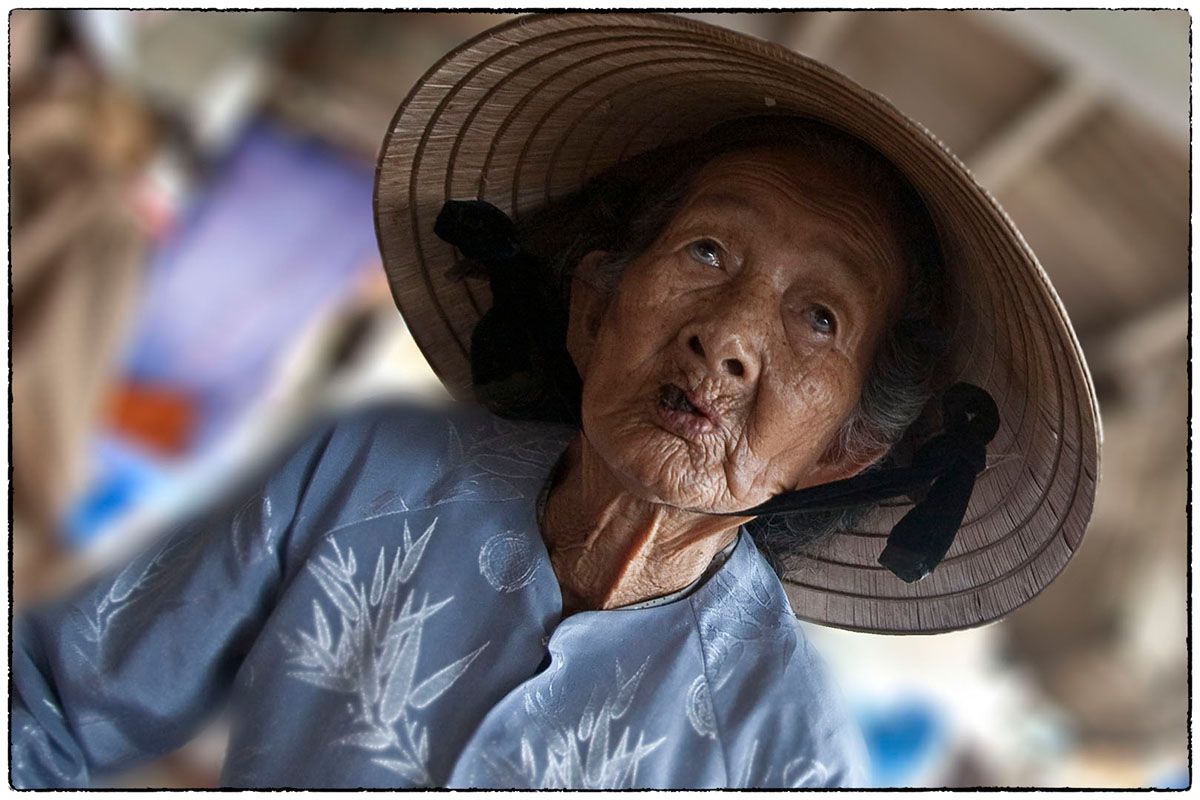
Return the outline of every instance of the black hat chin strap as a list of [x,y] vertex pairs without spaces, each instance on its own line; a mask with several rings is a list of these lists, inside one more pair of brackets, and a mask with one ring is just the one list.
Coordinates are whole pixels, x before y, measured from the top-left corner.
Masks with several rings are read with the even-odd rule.
[[923,444],[914,456],[911,466],[880,470],[813,487],[782,493],[754,507],[725,515],[767,517],[831,509],[892,498],[929,487],[924,497],[891,530],[878,562],[910,584],[925,577],[943,560],[962,522],[976,479],[986,466],[986,447],[999,428],[999,412],[991,396],[984,389],[968,383],[955,383],[942,395],[944,430]]
[[[766,517],[785,516],[792,513],[827,510],[897,497],[928,488],[926,495],[892,528],[878,562],[903,580],[912,583],[925,577],[943,560],[961,524],[977,477],[986,465],[986,447],[999,429],[998,408],[989,394],[979,386],[957,382],[942,395],[944,431],[926,442],[915,454],[911,466],[873,471],[843,480],[783,493],[752,508],[722,515]],[[527,312],[528,303],[538,304],[536,280],[519,268],[536,263],[520,249],[515,226],[502,210],[482,200],[446,201],[434,225],[435,234],[489,269],[494,305],[513,305],[527,325],[536,324]],[[473,350],[490,343],[476,341],[473,335]],[[560,332],[551,331],[545,338],[560,339]],[[478,384],[481,376],[473,363],[473,376]],[[504,348],[505,342],[491,342],[490,346]]]

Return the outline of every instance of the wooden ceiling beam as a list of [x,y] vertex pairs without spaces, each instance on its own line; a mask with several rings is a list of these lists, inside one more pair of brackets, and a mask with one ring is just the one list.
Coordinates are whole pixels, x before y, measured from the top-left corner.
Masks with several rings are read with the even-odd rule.
[[[975,19],[985,23],[1031,53],[1066,70],[1087,73],[1117,97],[1118,102],[1131,108],[1166,135],[1185,146],[1190,136],[1186,89],[1179,71],[1188,69],[1186,11],[1147,10],[1076,9],[1070,11],[1046,9],[971,11]],[[1165,31],[1174,31],[1174,39],[1163,36]],[[1172,24],[1171,14],[1179,14],[1178,21]],[[1157,47],[1147,45],[1151,41],[1157,42]]]
[[1070,73],[1007,125],[995,133],[974,153],[964,159],[980,183],[994,193],[1002,191],[1010,181],[1020,175],[1024,167],[1034,162],[1072,132],[1088,114],[1096,108],[1103,95],[1101,87],[1083,72]]

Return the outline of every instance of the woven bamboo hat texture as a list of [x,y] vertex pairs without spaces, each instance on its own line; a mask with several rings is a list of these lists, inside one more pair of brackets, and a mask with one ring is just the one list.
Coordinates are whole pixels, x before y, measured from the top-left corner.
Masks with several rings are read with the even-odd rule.
[[469,351],[472,329],[491,303],[486,282],[447,277],[457,253],[433,234],[434,221],[446,199],[486,199],[516,218],[578,188],[592,175],[655,146],[693,137],[723,120],[768,112],[811,117],[855,135],[888,157],[922,194],[936,225],[953,288],[955,326],[948,373],[985,388],[999,407],[1001,424],[954,544],[939,567],[923,581],[906,584],[876,562],[889,531],[908,508],[903,504],[882,508],[862,526],[826,539],[784,578],[796,615],[814,622],[869,632],[932,633],[974,626],[999,618],[1034,597],[1061,571],[1081,542],[1093,505],[1098,470],[1099,418],[1092,382],[1065,310],[1037,260],[1004,211],[937,138],[878,96],[816,61],[751,37],[675,16],[629,13],[526,15],[462,44],[427,72],[398,109],[378,160],[375,200],[377,236],[395,300],[419,346],[442,381],[456,397],[471,398]]

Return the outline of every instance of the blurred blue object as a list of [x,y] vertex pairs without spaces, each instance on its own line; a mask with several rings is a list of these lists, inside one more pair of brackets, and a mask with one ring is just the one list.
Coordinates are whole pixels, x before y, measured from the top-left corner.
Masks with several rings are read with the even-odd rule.
[[1151,788],[1159,789],[1182,790],[1189,789],[1191,785],[1190,772],[1187,765],[1182,765],[1178,768],[1161,775],[1151,783]]
[[869,706],[859,710],[858,716],[871,760],[871,782],[873,786],[890,787],[909,785],[926,771],[934,756],[945,744],[947,731],[937,708],[925,698],[913,695],[884,705]]
[[364,274],[379,267],[372,212],[373,171],[370,166],[308,136],[293,133],[265,120],[251,125],[219,165],[199,198],[184,214],[178,230],[166,240],[153,257],[126,367],[129,378],[184,390],[198,402],[197,426],[188,456],[199,454],[217,441],[263,393],[282,357],[308,325],[346,299]]
[[93,541],[138,498],[154,493],[168,484],[167,473],[154,457],[116,436],[100,435],[93,440],[91,456],[96,463],[95,479],[68,513],[65,528],[67,544],[76,548],[85,546]]

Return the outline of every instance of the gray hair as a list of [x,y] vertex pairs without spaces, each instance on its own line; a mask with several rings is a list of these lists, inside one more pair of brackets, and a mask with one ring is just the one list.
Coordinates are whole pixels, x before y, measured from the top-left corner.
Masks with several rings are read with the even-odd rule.
[[[814,121],[788,117],[761,117],[729,122],[697,140],[662,148],[613,168],[570,197],[552,204],[520,223],[524,244],[547,263],[565,305],[569,300],[570,284],[581,257],[596,249],[607,253],[592,276],[605,290],[614,291],[627,264],[651,246],[676,213],[700,167],[718,155],[765,145],[788,144],[845,166],[888,197],[899,212],[908,266],[908,291],[897,320],[884,334],[856,405],[831,446],[859,462],[878,452],[890,452],[933,395],[945,341],[940,314],[945,281],[936,230],[918,194],[887,159],[864,143],[836,129]],[[776,571],[783,574],[809,545],[836,532],[852,528],[877,507],[875,503],[828,512],[814,512],[752,521],[747,528]]]

